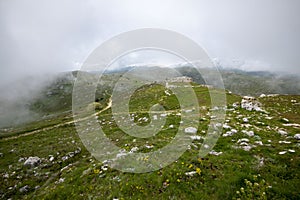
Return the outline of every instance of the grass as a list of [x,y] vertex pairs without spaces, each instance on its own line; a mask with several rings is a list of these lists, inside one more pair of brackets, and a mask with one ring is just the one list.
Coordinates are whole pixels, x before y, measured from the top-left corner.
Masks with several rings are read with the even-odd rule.
[[[300,193],[298,189],[300,177],[298,171],[300,164],[299,141],[293,138],[294,134],[299,133],[299,129],[292,127],[285,127],[282,118],[288,118],[291,123],[299,123],[299,105],[295,105],[291,100],[300,101],[300,96],[284,96],[268,97],[259,99],[267,113],[245,110],[240,107],[233,109],[231,105],[235,102],[240,102],[242,97],[232,94],[227,94],[227,100],[228,106],[226,122],[233,129],[237,129],[237,133],[230,137],[220,137],[214,149],[216,152],[224,152],[220,156],[208,155],[204,158],[199,158],[198,154],[202,141],[195,140],[191,146],[179,159],[168,166],[157,171],[142,174],[126,173],[107,167],[104,163],[95,160],[86,149],[77,134],[74,124],[61,126],[34,134],[8,140],[4,138],[0,138],[0,151],[2,155],[0,159],[0,199],[111,199],[115,198],[122,199],[233,199],[238,198],[247,199],[247,195],[238,195],[242,187],[248,195],[254,193],[261,197],[264,191],[268,199],[300,199]],[[100,114],[98,119],[107,137],[119,147],[128,151],[135,147],[139,147],[138,152],[149,152],[157,150],[170,142],[175,135],[181,119],[175,115],[178,109],[178,101],[174,95],[166,96],[164,87],[160,85],[154,85],[142,88],[133,95],[130,104],[130,112],[135,113],[135,121],[148,115],[146,111],[153,105],[157,103],[174,112],[166,117],[166,122],[161,132],[150,138],[145,139],[132,137],[120,130],[114,120],[110,109]],[[209,109],[210,99],[207,87],[194,87],[200,107],[199,126],[197,135],[205,135],[205,131],[210,121]],[[43,120],[26,126],[13,132],[14,135],[23,134],[28,131],[50,126],[69,120],[68,116],[62,115],[51,121]],[[23,166],[24,160],[19,162],[20,158],[27,158],[31,156],[37,156],[42,159],[42,163],[34,168]],[[249,144],[257,146],[248,151],[239,148],[238,141],[241,137],[249,139]],[[253,183],[259,183],[259,190],[250,186],[244,179]],[[255,137],[249,137],[241,130],[254,131]],[[281,128],[287,131],[287,137],[281,135],[276,132]],[[62,158],[80,149],[75,155],[65,160]],[[294,153],[288,152],[282,156],[278,153],[293,148]],[[22,193],[19,189],[27,185],[29,189]],[[185,174],[192,171],[196,172],[192,177]],[[249,123],[243,122],[243,118],[249,118]],[[256,141],[261,141],[264,145],[256,145]],[[50,154],[54,157],[54,161],[49,161]],[[289,144],[278,143],[286,140]],[[259,176],[259,181],[252,177]],[[139,124],[145,126],[147,122]],[[152,145],[152,149],[145,148]],[[244,127],[245,123],[251,126]],[[224,129],[223,133],[229,130]],[[175,125],[171,129],[170,125]],[[260,182],[264,180],[264,185]],[[263,158],[263,164],[260,163]]]

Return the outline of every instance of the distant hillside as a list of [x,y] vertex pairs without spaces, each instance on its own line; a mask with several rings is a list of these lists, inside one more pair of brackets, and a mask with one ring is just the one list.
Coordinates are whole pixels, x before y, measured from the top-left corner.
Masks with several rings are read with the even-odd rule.
[[[224,83],[225,88],[231,91],[236,94],[243,95],[258,96],[261,94],[300,94],[300,76],[294,75],[281,75],[274,73],[262,71],[247,72],[247,71],[232,69],[221,69],[220,72],[222,76]],[[201,84],[205,84],[204,80],[195,68],[187,67],[179,67],[178,70],[185,76],[192,77],[195,82]]]
[[[1,114],[0,121],[0,127],[9,127],[28,122],[37,120],[43,117],[49,117],[54,116],[63,112],[71,112],[72,106],[72,99],[73,85],[79,71],[66,72],[46,77],[28,77],[21,81],[10,87],[6,87],[1,90],[0,105],[0,110]],[[300,80],[299,76],[293,75],[283,75],[267,72],[250,72],[234,69],[221,69],[220,72],[224,82],[225,88],[235,94],[243,95],[258,96],[262,94],[300,94]],[[95,99],[102,107],[107,103],[108,95],[112,89],[116,81],[125,73],[134,68],[130,66],[113,71],[107,71],[103,76],[96,92]],[[187,66],[175,67],[184,76],[192,77],[195,83],[201,84],[205,84],[203,78],[194,68]],[[83,72],[88,75],[93,76],[97,76],[97,72]],[[204,69],[209,73],[210,69]],[[162,70],[167,70],[167,68],[162,68]],[[140,67],[142,72],[143,67]]]

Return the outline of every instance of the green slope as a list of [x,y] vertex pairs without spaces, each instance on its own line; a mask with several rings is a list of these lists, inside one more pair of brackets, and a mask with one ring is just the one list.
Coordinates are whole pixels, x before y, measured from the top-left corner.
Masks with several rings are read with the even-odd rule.
[[[234,108],[231,104],[241,101],[241,97],[233,94],[227,94],[228,109],[226,118],[226,122],[230,129],[224,128],[223,133],[235,128],[238,132],[230,137],[220,137],[214,150],[223,154],[217,155],[208,155],[204,158],[198,158],[198,152],[203,140],[195,140],[190,148],[174,163],[158,171],[142,174],[123,173],[115,169],[107,168],[105,164],[94,159],[83,145],[69,115],[56,116],[54,121],[43,120],[29,125],[31,129],[26,130],[18,129],[13,131],[14,137],[8,136],[0,139],[0,199],[111,199],[115,198],[122,199],[232,199],[241,197],[241,199],[265,199],[300,199],[300,193],[298,187],[300,178],[298,170],[300,163],[299,140],[294,139],[294,135],[299,133],[299,128],[283,125],[289,123],[283,120],[284,117],[289,119],[290,123],[300,123],[299,115],[300,109],[300,96],[281,96],[260,98],[259,100],[267,112],[248,111],[239,107]],[[98,119],[106,135],[119,147],[128,151],[137,146],[139,152],[147,152],[156,150],[167,144],[173,139],[180,120],[177,115],[169,115],[162,131],[154,137],[146,139],[136,139],[120,130],[112,117],[111,108],[99,114]],[[155,84],[140,89],[133,94],[130,103],[130,112],[135,113],[135,121],[148,116],[145,112],[154,104],[160,104],[170,111],[178,112],[179,105],[175,95],[165,96],[165,87]],[[200,104],[199,128],[197,135],[204,136],[211,117],[209,112],[210,98],[207,88],[193,85]],[[41,165],[31,168],[23,165],[25,159],[31,156],[37,156],[42,159]],[[243,138],[247,138],[252,149],[248,152],[242,149],[238,140]],[[287,136],[282,136],[277,132],[281,129],[287,132]],[[253,131],[255,136],[248,136],[242,131]],[[197,172],[192,176],[185,174],[193,171]],[[147,122],[141,122],[140,125],[147,125]],[[243,118],[247,118],[249,122],[244,122]],[[52,155],[55,160],[48,160]],[[284,154],[278,154],[283,151],[288,151]],[[35,128],[37,132],[29,132]],[[296,152],[288,152],[292,149]],[[170,125],[175,125],[171,129]]]

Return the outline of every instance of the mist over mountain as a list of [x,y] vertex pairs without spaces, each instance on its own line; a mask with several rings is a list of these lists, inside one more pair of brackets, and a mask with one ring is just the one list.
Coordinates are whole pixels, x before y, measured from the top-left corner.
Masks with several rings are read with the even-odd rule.
[[[12,126],[32,121],[37,120],[42,116],[35,110],[31,109],[32,103],[36,101],[36,99],[40,97],[43,92],[47,92],[48,88],[52,88],[50,92],[56,93],[55,92],[54,86],[57,86],[59,88],[64,86],[59,80],[63,78],[64,79],[66,78],[68,73],[62,73],[56,74],[43,74],[32,76],[25,76],[6,85],[1,85],[0,90],[0,127]],[[65,95],[72,94],[70,93]],[[43,103],[47,103],[46,101]],[[50,106],[49,104],[46,106]]]
[[[60,112],[72,111],[72,96],[73,84],[76,79],[77,71],[61,73],[27,77],[14,82],[1,88],[0,105],[0,127],[8,127],[40,119],[40,118],[54,115]],[[236,69],[221,68],[220,70],[224,83],[225,89],[237,94],[241,95],[258,96],[262,94],[300,94],[300,79],[299,75],[283,74],[265,71],[247,71]],[[96,95],[99,99],[103,99],[104,91],[111,90],[114,82],[124,73],[131,70],[137,66],[129,66],[106,72],[104,76],[107,81],[100,86]],[[180,65],[174,68],[184,76],[192,77],[193,81],[199,84],[206,84],[202,77],[196,69],[189,66]],[[97,76],[97,72],[90,72],[88,73]],[[167,70],[165,67],[160,69]],[[211,70],[208,68],[203,70]],[[144,67],[138,66],[142,69]]]
[[[219,70],[222,76],[225,88],[236,94],[242,95],[257,96],[261,94],[300,94],[300,76],[291,74],[279,73],[264,71],[246,71],[238,69],[221,68]],[[178,69],[182,75],[192,77],[194,81],[200,84],[205,84],[204,80],[202,79],[200,74],[193,68],[188,66],[184,67],[179,67]]]

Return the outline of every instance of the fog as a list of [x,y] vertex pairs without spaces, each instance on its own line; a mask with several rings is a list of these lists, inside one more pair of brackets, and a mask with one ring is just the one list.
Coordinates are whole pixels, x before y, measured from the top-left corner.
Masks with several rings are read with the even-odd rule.
[[159,1],[155,0],[151,1],[136,0],[122,1],[32,1],[21,1],[12,0],[0,2],[0,32],[1,44],[0,49],[1,83],[21,77],[25,74],[32,74],[43,71],[63,71],[79,69],[78,63],[82,63],[92,50],[104,41],[117,34],[134,29],[149,27],[170,29],[186,35],[200,44],[212,58],[217,58],[221,60],[238,60],[251,64],[244,69],[263,70],[288,71],[292,73],[300,72],[298,53],[300,49],[300,14],[298,10],[300,6],[300,2],[296,0],[252,0],[198,1],[194,0],[180,1],[173,0]]
[[40,93],[43,89],[54,81],[58,75],[50,73],[46,74],[41,74],[37,75],[25,76],[12,83],[7,84],[0,87],[0,127],[12,126],[39,119],[41,116],[29,109],[30,104]]
[[[33,91],[38,90],[44,81],[42,77],[40,82],[22,84],[21,80],[37,76],[43,77],[42,74],[53,73],[80,69],[80,65],[97,46],[111,37],[126,31],[141,28],[160,28],[172,30],[185,35],[198,43],[206,50],[209,56],[221,66],[246,70],[267,70],[300,74],[299,58],[300,46],[300,15],[299,11],[300,1],[296,0],[228,0],[220,1],[214,0],[208,1],[200,0],[167,0],[163,1],[155,0],[148,1],[144,0],[132,0],[124,1],[120,0],[104,1],[90,0],[86,1],[80,0],[75,2],[70,0],[36,1],[31,0],[23,1],[11,0],[7,1],[1,0],[0,5],[0,78],[1,98],[2,102],[20,98],[28,99],[32,97]],[[6,115],[10,109],[2,103],[1,115]],[[124,65],[129,64],[123,60]],[[131,59],[130,64],[134,64]]]

